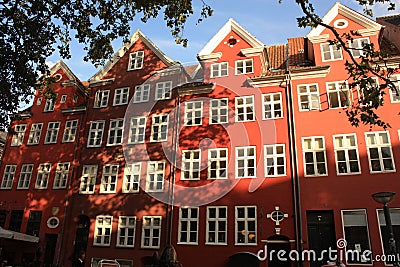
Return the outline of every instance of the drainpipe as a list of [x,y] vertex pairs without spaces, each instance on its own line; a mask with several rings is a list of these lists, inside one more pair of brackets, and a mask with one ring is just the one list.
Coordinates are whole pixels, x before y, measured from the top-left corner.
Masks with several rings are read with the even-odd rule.
[[[289,140],[289,147],[291,172],[293,201],[295,224],[296,245],[296,249],[301,256],[303,249],[303,242],[302,219],[300,189],[298,170],[297,151],[296,136],[294,114],[293,110],[294,110],[292,95],[292,89],[291,76],[289,68],[289,49],[287,44],[286,47],[286,69],[287,73],[285,77],[286,81],[286,90],[287,116]],[[301,258],[296,265],[300,267],[304,265],[304,264]]]

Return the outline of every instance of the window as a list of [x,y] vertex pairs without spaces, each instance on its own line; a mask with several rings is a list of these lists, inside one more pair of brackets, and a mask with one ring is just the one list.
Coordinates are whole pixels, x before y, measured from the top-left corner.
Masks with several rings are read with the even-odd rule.
[[124,193],[134,193],[139,192],[140,179],[141,169],[141,163],[139,162],[140,163],[135,163],[125,166],[124,171],[124,179],[122,191]]
[[265,176],[267,177],[280,176],[285,176],[286,174],[286,166],[285,149],[285,145],[283,144],[277,144],[273,145],[265,145],[264,148],[264,156],[265,172]]
[[115,90],[113,106],[119,105],[123,105],[128,103],[129,93],[129,87],[124,87],[126,88],[119,88]]
[[18,146],[22,145],[26,129],[27,124],[18,124],[20,125],[15,125],[14,129],[15,133],[13,133],[11,144],[11,146]]
[[67,98],[67,95],[62,95],[61,98],[60,103],[65,103]]
[[[345,240],[347,241],[346,250],[358,251],[361,256],[366,250],[371,251],[369,236],[368,226],[366,212],[365,210],[342,210],[342,216],[344,235]],[[371,264],[372,262],[360,256],[359,258],[355,257],[350,257],[346,260],[348,264],[361,264],[359,263],[367,264]]]
[[[372,105],[373,103],[373,97],[375,97],[379,91],[379,81],[377,77],[369,77],[370,81],[369,83],[367,79],[365,79],[365,83],[364,85],[360,84],[357,89],[358,89],[359,97],[358,102],[359,102],[361,106],[365,106]],[[382,94],[381,96],[379,92],[377,97],[380,99],[378,100],[382,99]],[[364,87],[360,88],[360,85]]]
[[184,125],[187,126],[198,125],[202,125],[202,116],[203,102],[201,101],[191,101],[185,103],[185,114]]
[[331,45],[328,43],[324,43],[322,44],[321,45],[322,57],[322,61],[326,61],[341,60],[342,58],[342,52],[340,46],[338,49],[337,45]]
[[112,227],[112,223],[113,217],[111,216],[97,216],[96,219],[95,231],[94,236],[94,245],[103,246],[110,246]]
[[[378,219],[380,228],[381,240],[382,245],[384,250],[384,253],[388,259],[388,256],[391,255],[391,251],[389,247],[389,231],[386,222],[383,210],[378,210]],[[399,254],[400,253],[400,249],[398,244],[400,244],[400,209],[396,208],[390,208],[390,214],[393,232],[397,250],[397,254]],[[392,263],[394,262],[387,260],[385,264],[394,264]]]
[[144,51],[135,51],[137,52],[130,53],[130,55],[128,67],[128,71],[133,70],[142,69],[143,65],[144,55]]
[[300,111],[318,110],[320,109],[319,94],[318,84],[308,84],[304,85],[299,85],[298,87],[299,101],[299,107]]
[[399,103],[400,101],[400,75],[396,75],[398,76],[391,76],[390,79],[393,83],[394,85],[396,90],[394,90],[390,85],[389,88],[391,98],[391,102],[394,103]]
[[43,127],[43,123],[35,123],[37,124],[32,124],[29,135],[27,144],[29,145],[38,144],[40,140],[41,132]]
[[3,177],[1,185],[1,189],[11,189],[12,187],[15,174],[16,170],[16,165],[5,165]]
[[60,122],[49,122],[45,138],[45,142],[43,143],[48,144],[55,143],[57,142],[58,134],[60,126]]
[[58,163],[57,166],[56,171],[53,188],[55,189],[66,188],[69,173],[69,169],[70,163]]
[[210,102],[210,115],[211,117],[210,124],[219,124],[228,123],[228,98],[222,98],[220,99],[212,99]]
[[107,107],[108,106],[108,102],[110,91],[108,90],[99,90],[95,92],[94,106],[92,107],[97,108]]
[[248,147],[237,147],[236,150],[236,177],[239,178],[255,178],[256,176],[256,147],[254,146],[250,146]]
[[283,118],[282,107],[282,100],[281,93],[273,93],[269,94],[263,94],[263,119],[274,119]]
[[123,132],[123,128],[124,120],[122,119],[112,119],[114,120],[110,120],[110,123],[109,132],[107,145],[118,145],[122,144]]
[[26,234],[33,236],[39,236],[41,220],[42,220],[42,211],[32,211],[31,209],[29,216],[28,222],[27,225]]
[[0,227],[4,228],[5,226],[5,225],[7,218],[7,214],[10,212],[7,210],[2,209],[4,210],[0,210]]
[[334,148],[335,152],[337,175],[347,174],[356,174],[360,173],[360,169],[358,152],[357,143],[357,139],[355,134],[349,134],[345,135],[337,135],[333,136],[334,142]]
[[152,124],[151,141],[154,142],[167,141],[168,125],[168,114],[161,114],[159,115],[153,115],[152,118]]
[[149,101],[150,85],[151,84],[143,84],[135,87],[134,99],[134,103],[138,103],[145,102]]
[[223,63],[219,63],[211,64],[211,78],[221,77],[224,76],[228,76],[228,62],[221,62]]
[[24,212],[24,210],[12,210],[11,212],[11,216],[9,225],[8,230],[14,231],[16,232],[20,232],[23,218]]
[[153,192],[162,192],[163,190],[164,180],[165,162],[161,161],[149,161],[148,164],[147,176],[146,183],[146,191]]
[[346,83],[347,82],[331,82],[326,84],[327,88],[328,95],[329,101],[329,107],[332,108],[341,108],[348,107],[350,104],[351,97],[350,95],[350,91]]
[[130,129],[129,143],[132,144],[144,143],[145,141],[146,120],[146,117],[144,116],[142,117],[133,117],[131,118]]
[[227,171],[228,161],[228,149],[226,148],[218,148],[214,149],[209,149],[208,152],[208,179],[226,179],[228,170]]
[[365,133],[366,143],[368,151],[369,162],[370,168],[371,173],[388,172],[395,171],[392,151],[389,133],[381,131],[382,132],[371,132]]
[[62,142],[74,142],[75,140],[76,131],[77,131],[78,120],[68,120],[70,121],[66,121],[66,123],[64,131],[63,138]]
[[36,103],[37,106],[40,106],[42,102],[42,97],[38,97]]
[[160,82],[156,83],[156,87],[155,100],[171,99],[169,98],[171,98],[172,82],[173,81],[168,81],[164,82]]
[[76,94],[74,94],[73,101],[75,103],[79,102],[78,101],[78,95]]
[[237,122],[248,121],[254,121],[254,96],[246,96],[242,97],[236,97],[235,100],[235,105],[236,111],[235,109],[236,116],[236,120]]
[[54,111],[54,110],[56,99],[48,98],[47,98],[45,103],[44,112],[47,112]]
[[101,146],[103,136],[104,128],[104,121],[92,121],[91,124],[89,132],[88,143],[87,147],[97,147]]
[[95,188],[98,165],[83,165],[83,169],[81,178],[80,189],[79,193],[82,194],[90,194],[94,193],[94,188]]
[[108,164],[103,166],[103,171],[100,189],[100,193],[115,193],[116,191],[117,182],[118,178],[118,171],[119,165],[114,165]]
[[160,216],[143,216],[142,234],[141,245],[142,248],[158,248],[160,247],[161,227],[161,223],[162,217]]
[[198,244],[198,222],[199,216],[198,211],[199,213],[198,207],[181,207],[179,212],[180,216],[179,221],[179,239],[178,243],[181,244]]
[[357,38],[359,39],[354,39],[350,41],[349,42],[349,47],[353,57],[357,58],[363,56],[365,56],[365,51],[363,50],[365,46],[369,44],[369,38]]
[[33,166],[35,165],[31,164],[23,164],[21,168],[20,175],[18,183],[17,189],[28,189],[29,187],[32,174]]
[[236,75],[240,74],[244,74],[253,73],[253,60],[251,59],[247,59],[245,60],[241,60],[235,61],[235,67]]
[[318,176],[327,175],[326,154],[325,148],[324,137],[302,137],[303,152],[305,172],[305,176]]
[[36,182],[35,187],[35,189],[46,189],[48,184],[49,177],[50,175],[51,163],[42,163],[44,164],[39,164]]
[[118,229],[117,242],[117,246],[122,247],[134,247],[135,235],[136,221],[136,217],[134,216],[119,216]]
[[181,180],[199,180],[200,178],[201,156],[201,151],[202,150],[199,149],[195,150],[183,150],[182,153],[182,173]]
[[235,233],[236,231],[235,239],[235,245],[248,244],[256,244],[257,227],[256,206],[236,206],[235,209]]
[[227,207],[215,206],[207,206],[207,215],[206,238],[206,244],[210,244],[227,245]]

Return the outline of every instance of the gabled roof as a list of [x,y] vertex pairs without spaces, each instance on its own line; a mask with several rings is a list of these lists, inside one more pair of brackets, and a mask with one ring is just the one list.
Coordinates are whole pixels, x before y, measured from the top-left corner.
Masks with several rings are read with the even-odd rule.
[[117,63],[119,59],[123,57],[125,54],[139,39],[159,57],[167,66],[171,66],[177,63],[167,56],[149,39],[138,29],[131,37],[129,41],[118,50],[113,56],[110,61],[109,61],[93,76],[88,80],[91,81],[101,80],[104,75]]
[[245,41],[250,44],[253,48],[262,47],[264,47],[264,44],[255,37],[252,35],[241,26],[235,21],[232,18],[228,20],[228,21],[212,38],[199,53],[198,56],[200,57],[204,55],[208,55],[212,53],[214,50],[224,39],[231,31],[235,32],[238,35]]
[[[328,25],[335,19],[338,14],[340,14],[349,19],[359,24],[369,30],[374,30],[379,31],[382,26],[371,19],[345,6],[340,3],[341,2],[336,2],[334,6],[326,13],[322,19],[322,22]],[[325,28],[320,25],[314,28],[308,33],[306,37],[308,38],[312,37],[319,36]]]
[[61,69],[67,76],[70,80],[79,80],[73,73],[69,67],[61,60],[60,59],[50,70],[50,76],[52,76],[58,71]]

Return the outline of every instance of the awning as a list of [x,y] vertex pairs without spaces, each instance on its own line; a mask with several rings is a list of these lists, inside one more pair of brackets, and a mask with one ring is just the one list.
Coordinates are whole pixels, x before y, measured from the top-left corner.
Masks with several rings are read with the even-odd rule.
[[39,237],[37,237],[21,233],[9,230],[3,229],[1,226],[0,228],[0,238],[16,240],[21,241],[29,242],[34,243],[38,243],[39,241]]

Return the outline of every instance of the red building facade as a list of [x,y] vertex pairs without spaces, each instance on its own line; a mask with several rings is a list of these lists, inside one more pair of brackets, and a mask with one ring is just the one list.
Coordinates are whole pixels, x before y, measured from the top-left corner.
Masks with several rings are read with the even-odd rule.
[[[62,62],[54,66],[51,74],[56,78],[55,91],[58,95],[55,102],[36,95],[32,108],[22,114],[26,119],[13,122],[14,135],[9,135],[1,169],[1,228],[4,233],[24,232],[19,242],[1,237],[2,253],[12,261],[35,260],[46,266],[53,265],[69,266],[82,250],[86,253],[85,265],[100,266],[105,263],[129,266],[154,266],[168,257],[165,248],[172,244],[178,256],[178,261],[184,266],[289,266],[295,264],[296,252],[315,251],[317,260],[299,257],[297,263],[313,266],[325,264],[330,258],[323,250],[338,249],[344,253],[354,251],[361,254],[372,250],[373,256],[388,253],[388,236],[381,205],[374,202],[370,194],[381,191],[398,191],[399,122],[397,118],[399,98],[393,90],[383,96],[385,104],[378,112],[393,127],[389,129],[350,126],[344,110],[361,99],[363,90],[349,87],[348,75],[343,66],[349,55],[327,41],[334,37],[326,28],[315,28],[305,38],[291,38],[286,45],[266,46],[233,20],[229,20],[198,54],[199,64],[184,66],[170,59],[139,31],[132,36],[130,43],[119,50],[113,59],[91,78],[85,88]],[[394,34],[386,35],[381,25],[338,3],[324,16],[324,22],[337,28],[339,32],[357,31],[359,35],[351,43],[354,58],[360,56],[359,48],[367,42],[384,50]],[[395,238],[400,243],[400,202],[396,200],[390,204]],[[346,264],[383,266],[384,262],[372,258],[342,259]],[[399,57],[391,56],[390,63],[397,66]],[[393,75],[394,84],[399,87],[400,75]],[[18,244],[27,247],[17,251]],[[346,248],[338,240],[347,242]]]

